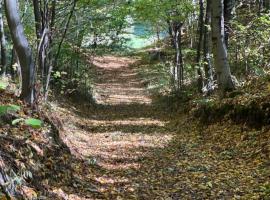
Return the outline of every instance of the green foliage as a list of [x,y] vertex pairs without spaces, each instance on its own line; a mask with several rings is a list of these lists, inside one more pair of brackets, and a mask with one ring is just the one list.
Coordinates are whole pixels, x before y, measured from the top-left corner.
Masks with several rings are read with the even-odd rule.
[[26,119],[21,118],[17,118],[19,119],[16,119],[12,121],[12,125],[14,126],[20,123],[21,122],[22,122]]
[[0,116],[3,115],[4,115],[10,112],[16,112],[20,111],[21,107],[20,109],[20,106],[14,105],[4,105],[0,106]]
[[201,99],[198,99],[193,101],[193,103],[198,104],[196,105],[202,106],[200,105],[212,106],[214,102],[213,103],[213,99],[205,98]]
[[176,21],[184,23],[187,22],[188,18],[197,10],[197,6],[192,1],[188,0],[182,0],[178,1],[170,0],[165,1],[153,0],[135,0],[133,3],[133,9],[132,16],[136,21],[140,21],[145,23],[149,25],[151,31],[152,30],[155,34],[158,30],[160,32],[167,31],[168,29],[168,21]]
[[25,120],[25,124],[33,128],[36,128],[37,129],[42,127],[42,121],[38,119],[32,118],[27,119]]
[[[245,74],[252,74],[257,76],[261,76],[265,74],[265,69],[268,67],[270,59],[269,42],[270,20],[270,17],[267,13],[259,17],[251,13],[244,14],[242,11],[240,17],[231,22],[234,32],[234,33],[230,39],[230,47],[229,52],[231,55],[231,62],[233,67],[233,71],[240,75]],[[250,20],[242,19],[241,17],[245,17]],[[236,55],[236,50],[237,52],[237,58]]]
[[0,91],[2,91],[6,89],[7,87],[7,83],[0,81]]
[[19,119],[16,119],[12,121],[12,125],[14,126],[20,123],[24,123],[24,124],[33,128],[38,129],[42,127],[43,122],[41,120],[33,118],[26,119],[22,118],[17,118]]
[[[27,119],[21,118],[19,118],[12,121],[12,125],[16,125],[22,122],[23,122],[27,125],[33,128],[41,128],[42,126],[42,121],[38,119],[31,118]],[[21,109],[21,107],[17,105],[1,105],[0,108],[0,116],[5,115],[9,113],[15,113],[20,111]]]
[[139,74],[144,80],[144,82],[149,90],[152,90],[150,91],[161,93],[169,90],[170,86],[171,79],[169,71],[170,71],[170,69],[169,64],[161,63],[153,64],[149,63],[151,64],[141,66],[139,73]]

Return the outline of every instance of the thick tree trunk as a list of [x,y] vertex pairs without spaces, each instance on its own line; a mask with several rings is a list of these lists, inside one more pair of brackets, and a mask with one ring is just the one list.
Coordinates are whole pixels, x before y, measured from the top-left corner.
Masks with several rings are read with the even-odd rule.
[[5,77],[6,72],[7,68],[6,70],[6,64],[7,66],[6,62],[7,62],[6,56],[7,58],[6,51],[6,41],[4,29],[3,16],[2,1],[0,3],[0,36],[1,52],[1,65],[2,69],[1,71],[2,75],[4,75]]
[[230,68],[228,61],[227,49],[226,46],[225,42],[224,19],[224,0],[213,0],[211,1],[212,7],[212,39],[213,45],[214,63],[216,68],[217,80],[219,88],[222,92],[223,93],[226,91],[234,89],[234,82],[233,84]]
[[11,34],[15,49],[16,53],[17,53],[22,70],[22,87],[21,98],[25,100],[28,103],[32,104],[34,100],[34,81],[35,73],[34,64],[32,56],[32,52],[30,47],[28,41],[25,36],[22,24],[21,23],[19,14],[17,8],[17,1],[15,0],[6,0],[4,1],[5,3],[6,13],[8,24]]

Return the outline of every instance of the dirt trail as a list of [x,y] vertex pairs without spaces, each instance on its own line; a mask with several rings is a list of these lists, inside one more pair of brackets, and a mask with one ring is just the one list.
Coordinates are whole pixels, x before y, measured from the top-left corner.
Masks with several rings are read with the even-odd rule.
[[98,76],[99,80],[95,85],[95,91],[94,96],[98,104],[107,105],[145,104],[151,104],[151,99],[136,72],[132,69],[131,65],[137,61],[135,59],[120,57],[106,56],[106,57],[95,58],[94,64],[97,68]]
[[62,137],[74,156],[84,161],[84,164],[79,164],[78,168],[86,168],[83,174],[76,174],[85,182],[94,183],[93,187],[95,192],[82,192],[88,189],[83,186],[77,190],[69,187],[69,191],[74,190],[74,193],[83,193],[81,194],[66,194],[61,190],[60,194],[64,195],[65,199],[84,199],[82,196],[86,196],[85,199],[149,199],[143,196],[148,194],[142,191],[151,187],[140,183],[144,178],[145,174],[140,171],[145,159],[156,153],[158,149],[162,149],[169,143],[172,138],[172,134],[166,130],[166,120],[158,118],[162,115],[152,104],[152,99],[132,66],[137,60],[128,58],[107,56],[108,57],[97,58],[94,63],[97,69],[98,80],[95,85],[94,95],[97,105],[83,110],[78,110],[74,108],[58,108],[58,111],[65,120],[65,133]]
[[146,200],[215,199],[269,199],[266,192],[260,188],[268,188],[270,170],[268,154],[254,154],[254,133],[264,136],[267,132],[260,133],[252,130],[244,134],[249,136],[243,138],[243,128],[236,124],[226,121],[211,125],[203,124],[186,113],[175,115],[169,120],[168,114],[152,102],[151,98],[137,73],[134,59],[111,57],[96,58],[95,62],[98,79],[94,93],[98,105],[73,107],[73,105],[57,107],[57,111],[64,120],[65,131],[60,135],[70,151],[59,156],[61,160],[61,164],[56,160],[52,165],[60,167],[54,173],[61,173],[51,177],[64,177],[60,180],[51,178],[48,185],[53,186],[52,191],[61,199],[75,200],[88,199],[131,200]]

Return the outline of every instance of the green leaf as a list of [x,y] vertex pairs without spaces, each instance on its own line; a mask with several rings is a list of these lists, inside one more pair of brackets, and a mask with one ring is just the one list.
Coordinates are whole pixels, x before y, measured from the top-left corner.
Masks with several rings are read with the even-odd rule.
[[20,119],[16,119],[12,121],[12,125],[14,126],[23,121],[26,121],[22,118],[18,118]]
[[206,185],[210,188],[213,188],[213,185],[211,181],[209,181],[209,183],[208,181]]
[[0,106],[0,115],[4,115],[11,111],[13,112],[17,112],[20,111],[20,106],[14,105],[4,105]]
[[0,91],[3,90],[5,90],[7,87],[7,83],[0,81]]
[[6,114],[7,110],[7,106],[0,106],[0,115]]
[[20,106],[16,105],[9,105],[8,107],[8,111],[13,111],[17,112],[20,111],[21,107],[20,109]]
[[26,120],[25,119],[25,124],[33,128],[37,128],[37,129],[42,127],[42,121],[38,119],[30,118]]

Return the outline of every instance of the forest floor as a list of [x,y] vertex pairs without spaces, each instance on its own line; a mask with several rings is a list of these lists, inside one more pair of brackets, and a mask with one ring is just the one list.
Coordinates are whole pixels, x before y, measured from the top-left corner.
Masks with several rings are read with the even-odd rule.
[[155,199],[177,200],[182,199],[269,199],[270,164],[269,159],[269,132],[267,128],[260,130],[246,128],[228,121],[222,121],[211,125],[201,124],[197,119],[193,118],[187,113],[182,113],[177,116],[171,115],[169,110],[161,109],[159,105],[155,103],[146,88],[142,77],[138,76],[137,60],[124,57],[105,56],[101,58],[96,58],[94,62],[98,79],[95,84],[94,95],[97,105],[65,106],[56,106],[55,108],[64,123],[64,130],[60,136],[70,150],[71,155],[78,159],[71,164],[73,169],[71,183],[59,185],[53,190],[63,199],[140,199],[144,200]]
[[[25,195],[30,199],[34,199],[38,196],[42,199],[84,200],[89,199],[130,200],[134,199],[147,200],[214,199],[270,199],[270,136],[269,125],[258,128],[249,127],[245,123],[237,124],[229,119],[222,119],[210,123],[201,121],[190,112],[193,108],[184,103],[175,105],[180,109],[178,113],[168,105],[161,105],[147,90],[144,78],[138,74],[138,60],[126,57],[104,56],[95,59],[96,77],[94,92],[95,104],[79,102],[73,103],[68,100],[53,101],[51,107],[55,125],[59,127],[59,140],[52,141],[52,136],[58,138],[47,130],[33,130],[23,127],[12,127],[8,125],[0,128],[1,133],[7,133],[9,138],[2,134],[0,149],[3,157],[10,161],[13,156],[12,166],[25,165],[33,174],[32,180],[28,180],[27,187],[23,188]],[[1,104],[15,103],[10,96],[1,93]],[[250,98],[240,94],[241,100]]]

